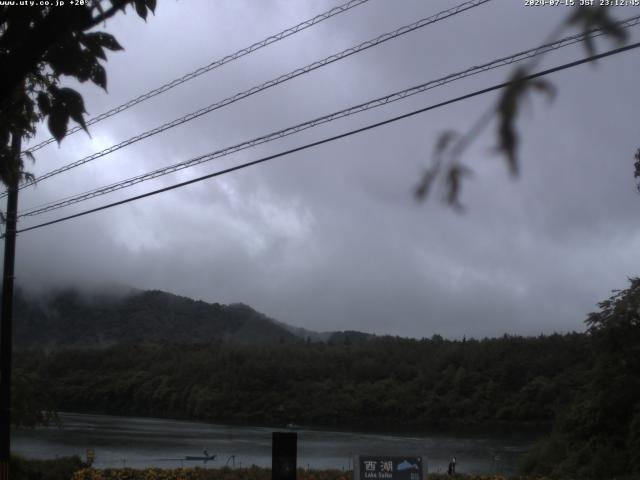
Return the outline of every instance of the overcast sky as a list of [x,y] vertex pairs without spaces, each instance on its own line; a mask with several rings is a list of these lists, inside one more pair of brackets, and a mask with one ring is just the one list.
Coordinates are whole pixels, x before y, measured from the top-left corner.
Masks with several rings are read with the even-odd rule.
[[[489,94],[225,176],[81,218],[21,234],[18,239],[16,275],[22,286],[117,285],[163,290],[211,302],[243,302],[283,322],[316,330],[356,329],[381,334],[428,337],[436,333],[449,337],[550,333],[584,329],[584,316],[640,270],[640,199],[633,180],[633,156],[640,144],[639,56],[635,50],[550,77],[559,92],[553,104],[534,97],[520,120],[522,174],[512,180],[502,159],[494,155],[495,127],[493,123],[463,157],[475,173],[463,189],[464,214],[456,213],[434,197],[420,204],[411,196],[439,134],[450,128],[465,132],[499,97]],[[208,152],[541,44],[570,11],[568,7],[524,7],[524,0],[496,0],[285,83],[21,192],[20,209],[61,198]],[[339,4],[339,0],[280,1],[244,0],[161,1],[146,24],[131,11],[106,24],[126,50],[108,55],[108,94],[88,84],[80,87],[91,116]],[[90,128],[91,138],[81,132],[39,151],[32,171],[38,175],[353,45],[462,2],[452,1],[371,0],[363,5],[209,73]],[[355,128],[505,80],[512,66],[466,79],[396,103],[55,212],[21,222],[24,227],[185,180]],[[540,67],[563,63],[585,55],[582,46],[547,54]],[[640,8],[615,7],[616,18],[640,14]],[[598,41],[599,51],[613,47],[609,41]],[[37,140],[48,138],[43,128]]]

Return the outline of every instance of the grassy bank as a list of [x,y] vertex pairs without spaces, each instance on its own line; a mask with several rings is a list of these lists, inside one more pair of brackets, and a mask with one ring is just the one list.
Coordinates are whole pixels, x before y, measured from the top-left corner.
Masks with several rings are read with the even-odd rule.
[[[221,469],[186,468],[180,469],[145,469],[141,470],[131,469],[107,469],[103,470],[91,469],[85,469],[75,472],[71,480],[271,480],[271,469],[267,468],[251,467],[250,468],[230,469],[225,468]],[[330,470],[298,470],[297,480],[352,480],[352,471]],[[516,476],[512,477],[473,475],[465,475],[461,474],[453,476],[442,474],[428,474],[425,480],[450,480],[454,479],[465,480],[546,480],[541,477],[522,477]]]
[[[12,461],[11,480],[271,480],[271,469],[267,468],[254,467],[233,469],[228,468],[214,469],[192,468],[166,469],[153,468],[143,469],[122,468],[110,469],[98,469],[90,468],[77,457],[69,457],[50,460],[30,460],[14,457]],[[444,474],[427,474],[426,480],[552,480],[548,477],[532,476],[467,475],[462,473],[452,476]],[[352,480],[352,472],[339,470],[305,470],[299,469],[297,475],[297,480]],[[554,480],[579,480],[566,477],[561,479],[555,477]],[[619,480],[625,480],[632,477],[619,477]]]
[[81,471],[88,466],[77,456],[60,458],[47,460],[29,460],[16,456],[12,456],[10,464],[11,480],[70,480],[75,472]]

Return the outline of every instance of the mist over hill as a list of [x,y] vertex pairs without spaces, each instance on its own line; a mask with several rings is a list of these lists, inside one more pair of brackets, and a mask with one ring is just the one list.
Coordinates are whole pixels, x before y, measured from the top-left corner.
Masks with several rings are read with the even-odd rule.
[[84,294],[71,289],[32,299],[17,295],[17,351],[15,356],[13,409],[23,424],[38,423],[30,414],[58,410],[197,419],[225,423],[369,427],[417,430],[429,428],[523,428],[547,431],[549,435],[533,451],[523,467],[526,472],[569,478],[606,478],[610,471],[617,475],[640,472],[640,352],[640,279],[633,278],[630,286],[599,304],[600,310],[587,316],[585,333],[533,337],[503,336],[498,338],[447,340],[438,335],[419,340],[351,332],[333,332],[326,342],[297,337],[282,325],[247,306],[211,304],[156,291],[133,291],[126,295]]
[[205,343],[215,340],[249,344],[299,341],[299,337],[261,313],[244,304],[212,304],[160,291],[138,291],[98,293],[81,291],[74,289],[66,289],[36,296],[20,290],[16,295],[14,307],[15,325],[14,340],[17,348],[105,347],[117,344],[170,342],[189,343]]
[[354,342],[365,341],[374,335],[358,332],[318,332],[289,325],[271,318],[242,303],[228,304],[210,303],[156,290],[148,291],[119,287],[96,290],[84,290],[69,288],[52,291],[28,292],[23,289],[17,289],[14,302],[14,314],[15,322],[14,341],[17,349],[102,348],[120,344],[161,343],[167,342],[190,344],[218,341],[249,345],[311,341],[316,342]]

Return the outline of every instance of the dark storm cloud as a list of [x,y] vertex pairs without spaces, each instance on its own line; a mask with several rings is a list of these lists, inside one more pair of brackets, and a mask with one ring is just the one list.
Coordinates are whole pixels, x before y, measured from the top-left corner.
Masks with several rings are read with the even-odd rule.
[[[640,235],[636,220],[638,200],[631,173],[632,155],[638,145],[635,53],[628,54],[553,77],[559,96],[550,106],[534,98],[520,121],[522,174],[515,182],[509,178],[503,161],[491,154],[493,124],[465,156],[476,173],[462,192],[467,214],[457,215],[433,199],[418,205],[410,194],[440,132],[451,127],[464,132],[496,99],[495,95],[479,98],[221,178],[90,216],[20,235],[18,247],[18,275],[25,284],[119,284],[162,289],[210,301],[245,302],[285,322],[318,330],[349,329],[415,336],[476,336],[581,329],[585,313],[638,270]],[[281,85],[39,185],[20,199],[23,206],[35,205],[192,157],[539,44],[567,12],[562,10],[527,9],[517,2],[496,1]],[[88,108],[93,115],[332,6],[329,2],[244,2],[160,2],[157,14],[144,25],[133,15],[122,16],[108,25],[127,50],[109,57],[109,95],[83,86]],[[188,83],[92,128],[90,138],[80,133],[40,152],[34,170],[39,174],[315,60],[454,5],[450,2],[372,2]],[[510,70],[505,69],[474,77],[392,105],[241,153],[70,208],[73,212],[279,151],[502,81]],[[546,66],[583,55],[580,47],[548,56]],[[55,218],[64,210],[41,218]]]

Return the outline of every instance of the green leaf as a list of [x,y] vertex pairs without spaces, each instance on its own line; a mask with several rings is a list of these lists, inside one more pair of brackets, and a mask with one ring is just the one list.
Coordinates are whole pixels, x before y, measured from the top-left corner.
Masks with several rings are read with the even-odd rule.
[[113,51],[123,50],[123,48],[116,39],[113,35],[107,33],[101,32],[93,32],[97,42],[103,47]]
[[47,123],[50,131],[52,135],[59,144],[66,134],[67,131],[68,115],[60,108],[53,107],[49,115]]
[[51,104],[49,96],[47,94],[43,92],[39,92],[37,96],[37,101],[38,107],[42,114],[46,115],[50,113],[51,108]]
[[79,35],[80,42],[96,57],[106,61],[106,55],[102,47],[102,43],[99,38],[97,34],[101,32],[92,32],[94,33],[83,34]]
[[45,54],[45,61],[49,62],[56,75],[62,74],[75,77],[81,82],[85,82],[91,78],[91,74],[95,65],[99,65],[98,58],[94,52],[88,48],[81,48],[80,42],[74,39],[71,39],[51,49]]
[[438,141],[436,143],[435,149],[435,153],[438,155],[442,154],[451,143],[459,136],[457,132],[450,130],[444,132],[438,137]]
[[526,72],[521,67],[513,73],[511,80],[512,83],[506,88],[497,106],[498,124],[498,143],[497,150],[505,155],[510,170],[512,175],[518,175],[518,167],[517,148],[519,140],[516,130],[515,125],[516,118],[519,110],[519,103],[527,87],[527,83],[524,79]]
[[584,40],[585,51],[586,49],[588,56],[592,56],[596,54],[595,44],[593,38],[589,36],[585,36],[583,42]]
[[63,88],[59,89],[54,87],[50,89],[52,100],[52,104],[48,120],[48,126],[50,131],[58,143],[66,136],[69,118],[71,118],[79,124],[87,132],[86,124],[83,115],[85,113],[84,104],[82,97],[77,91],[69,88]]
[[104,13],[105,13],[100,1],[96,2],[95,2],[93,6],[94,6],[100,15],[104,15]]
[[31,172],[22,171],[21,174],[22,176],[22,180],[27,183],[31,184],[36,182],[36,178],[34,174]]
[[550,102],[554,100],[556,93],[556,88],[549,82],[543,79],[537,79],[528,81],[528,86],[532,89],[540,93],[546,94],[548,101]]
[[95,64],[90,77],[92,82],[101,87],[105,90],[107,89],[107,78],[105,69],[101,66],[103,65]]
[[[638,150],[634,156],[635,160],[634,165],[634,178],[636,178],[640,177],[640,149],[638,149]],[[640,183],[639,181],[636,185],[638,191],[640,192]]]
[[462,178],[465,176],[469,176],[473,173],[470,169],[460,164],[457,164],[450,167],[447,173],[446,181],[447,183],[447,190],[446,199],[450,206],[454,207],[460,211],[462,211],[463,207],[459,200]]
[[87,131],[83,115],[86,111],[84,107],[84,103],[81,95],[75,90],[68,88],[63,88],[58,90],[57,97],[62,103],[63,108],[66,108],[66,112],[68,116],[81,125],[84,130]]
[[[576,9],[574,13],[567,20],[567,25],[577,25],[585,34],[596,29],[601,29],[608,37],[612,37],[620,44],[624,43],[627,39],[628,34],[621,26],[617,25],[609,13],[613,9],[601,7],[581,7]],[[595,55],[595,45],[593,37],[585,36],[583,42],[588,54]]]
[[552,101],[555,95],[555,89],[552,84],[543,79],[526,80],[527,72],[524,68],[519,68],[513,74],[510,85],[506,88],[496,107],[496,111],[498,118],[498,145],[496,149],[505,156],[511,173],[514,176],[518,174],[519,170],[517,151],[519,142],[519,138],[515,124],[520,110],[520,104],[527,99],[527,92],[530,90],[546,94],[549,101]]
[[420,182],[415,191],[416,198],[423,201],[429,194],[437,178],[442,166],[445,161],[444,157],[445,153],[450,147],[460,136],[458,133],[452,130],[447,130],[440,134],[434,148],[434,153],[432,159],[432,166],[426,170]]
[[147,8],[145,0],[134,0],[134,5],[137,13],[140,17],[146,21],[147,13]]
[[26,150],[22,152],[32,163],[35,163],[35,157],[31,151],[27,150]]
[[436,166],[432,166],[425,171],[422,178],[415,191],[415,195],[418,200],[424,200],[429,194],[431,190],[433,184],[437,176],[438,170],[439,170]]

